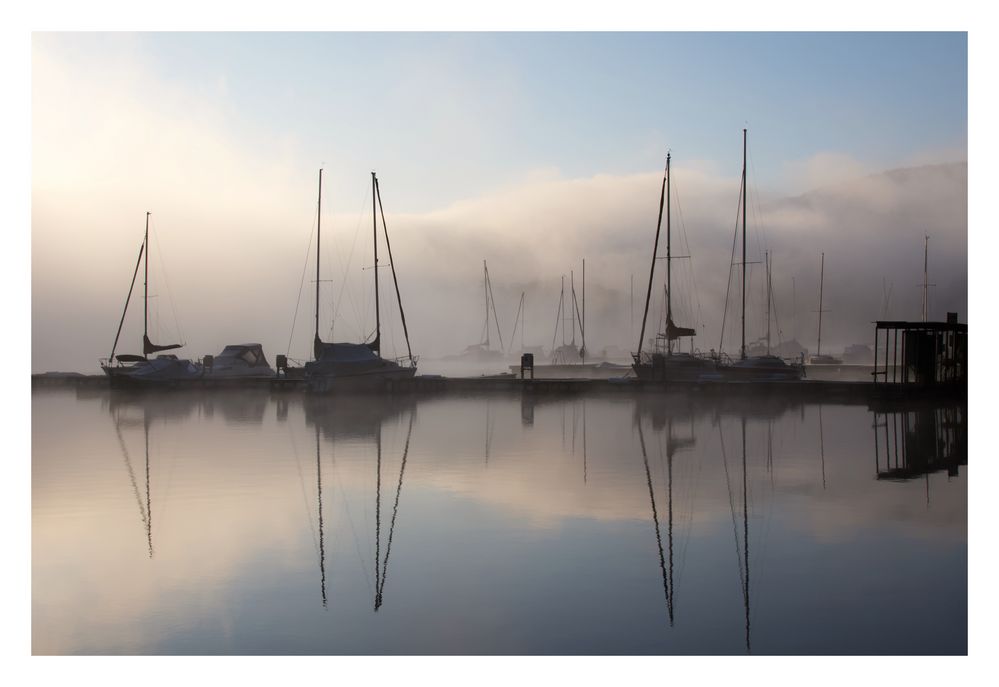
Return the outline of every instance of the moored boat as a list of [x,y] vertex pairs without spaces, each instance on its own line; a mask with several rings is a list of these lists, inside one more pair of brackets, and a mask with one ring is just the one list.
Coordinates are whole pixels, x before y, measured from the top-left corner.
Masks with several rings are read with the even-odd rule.
[[[316,281],[316,303],[313,351],[314,359],[304,365],[304,375],[307,391],[323,393],[380,386],[416,376],[416,360],[412,354],[396,273],[380,198],[380,192],[376,175],[372,171],[373,250],[374,254],[375,311],[376,321],[374,340],[365,343],[323,342],[319,335],[319,302],[320,262],[319,221],[317,220]],[[408,357],[395,360],[381,357],[380,328],[378,237],[377,224],[380,209],[389,261],[392,272],[408,353]],[[322,173],[320,169],[319,182],[319,217],[321,220]]]
[[226,345],[221,353],[216,356],[207,356],[203,362],[205,370],[205,379],[259,379],[274,378],[276,374],[274,369],[269,364],[263,351],[261,344],[257,343]]
[[[633,369],[638,379],[648,381],[697,381],[713,377],[716,369],[716,361],[698,354],[681,352],[676,342],[682,338],[696,336],[696,329],[676,325],[673,320],[672,297],[671,194],[670,188],[671,176],[671,156],[668,152],[662,185],[656,234],[645,307],[637,354],[633,355]],[[657,254],[664,206],[666,210],[666,282],[664,287],[666,322],[664,329],[656,334],[651,352],[642,352],[656,263],[659,258]]]
[[[743,128],[743,164],[741,186],[742,234],[742,256],[741,265],[742,287],[741,337],[740,356],[737,361],[718,365],[718,373],[721,379],[728,381],[790,381],[801,380],[804,375],[804,366],[799,363],[790,363],[774,355],[769,354],[748,356],[745,336],[747,263],[746,250],[747,241],[746,212],[748,191],[747,178],[747,130]],[[770,305],[770,282],[768,274],[768,310]],[[768,329],[770,316],[768,311]]]
[[[107,358],[101,360],[101,366],[112,387],[127,387],[165,385],[201,378],[204,370],[201,365],[188,359],[179,358],[174,354],[165,354],[150,358],[150,354],[180,348],[184,344],[155,344],[148,337],[149,233],[149,212],[147,212],[143,240],[111,353]],[[143,354],[116,354],[117,346],[140,265],[144,267],[144,282],[143,303],[144,307]]]

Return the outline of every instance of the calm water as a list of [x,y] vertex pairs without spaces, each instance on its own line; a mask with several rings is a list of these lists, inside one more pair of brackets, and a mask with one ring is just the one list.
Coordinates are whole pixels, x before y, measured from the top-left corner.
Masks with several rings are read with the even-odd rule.
[[967,653],[967,486],[965,413],[961,407],[919,408],[876,414],[863,405],[744,404],[654,397],[540,397],[534,401],[503,394],[398,401],[322,400],[265,393],[121,396],[103,391],[35,390],[32,397],[33,651],[37,654],[383,654],[518,654]]

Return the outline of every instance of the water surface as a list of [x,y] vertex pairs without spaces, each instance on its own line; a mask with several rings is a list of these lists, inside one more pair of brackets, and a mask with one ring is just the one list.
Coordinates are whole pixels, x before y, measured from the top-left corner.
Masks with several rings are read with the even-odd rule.
[[967,650],[966,426],[964,408],[915,406],[875,413],[866,406],[723,401],[659,396],[525,396],[501,393],[462,397],[320,399],[263,392],[126,395],[99,390],[36,390],[32,394],[33,651],[37,654],[703,654],[786,653],[964,654]]

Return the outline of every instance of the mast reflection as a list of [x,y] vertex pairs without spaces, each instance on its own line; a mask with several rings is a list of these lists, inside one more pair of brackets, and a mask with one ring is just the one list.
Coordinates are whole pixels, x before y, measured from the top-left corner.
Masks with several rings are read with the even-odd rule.
[[[398,509],[408,455],[413,424],[413,416],[411,412],[402,458],[388,534],[384,559],[379,561],[380,537],[381,526],[380,521],[381,493],[381,466],[382,454],[380,429],[377,436],[377,451],[376,508],[376,562],[375,566],[376,586],[374,606],[376,612],[382,606],[384,590],[395,525],[398,513]],[[379,574],[379,562],[381,563],[381,569]]]
[[667,524],[666,528],[667,538],[666,552],[664,553],[658,512],[645,439],[640,416],[636,420],[648,488],[662,576],[668,616],[671,627],[674,623],[674,595],[675,589],[674,566],[674,535],[673,460],[676,453],[684,449],[692,447],[695,442],[694,438],[679,438],[674,435],[672,418],[668,419],[666,425],[666,464],[667,486]]
[[321,578],[321,594],[323,609],[327,608],[325,564],[324,528],[323,515],[322,482],[320,444],[320,432],[317,424],[315,428],[316,452],[317,486],[318,521],[319,543],[319,559]]
[[736,520],[736,511],[722,429],[719,422],[719,434],[723,464],[729,498],[735,544],[745,612],[745,642],[747,654],[751,652],[750,591],[748,521],[748,481],[746,443],[746,418],[743,414],[741,418],[741,432],[742,492],[743,515],[742,530],[742,545],[740,545]]
[[[116,407],[112,412],[114,416],[116,434],[118,439],[122,454],[139,510],[141,522],[146,535],[147,550],[149,558],[153,557],[154,552],[152,540],[151,516],[149,429],[150,421],[148,412],[143,412],[142,427],[143,425],[145,463],[144,467],[145,479],[145,497],[144,502],[139,490],[129,453],[121,431],[123,422],[119,411]],[[126,420],[125,425],[130,423]]]

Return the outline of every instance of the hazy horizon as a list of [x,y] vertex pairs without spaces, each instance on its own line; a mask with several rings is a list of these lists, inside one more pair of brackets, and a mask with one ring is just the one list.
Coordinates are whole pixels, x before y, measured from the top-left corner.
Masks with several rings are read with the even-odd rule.
[[[482,261],[486,259],[506,343],[522,291],[526,293],[526,345],[552,345],[560,278],[586,265],[587,348],[635,349],[648,277],[665,153],[673,151],[674,253],[692,256],[673,263],[678,316],[698,330],[697,348],[717,348],[737,214],[743,126],[749,128],[749,262],[772,255],[775,299],[781,335],[815,349],[820,254],[825,253],[823,352],[872,341],[874,318],[920,319],[924,235],[929,235],[930,319],[955,311],[967,322],[967,44],[965,34],[637,34],[630,44],[618,34],[307,34],[296,38],[283,34],[34,34],[32,63],[32,371],[98,372],[97,359],[109,354],[142,237],[145,211],[151,212],[150,335],[162,343],[184,340],[187,358],[217,353],[228,343],[260,342],[271,361],[277,352],[307,359],[312,336],[317,169],[324,171],[322,280],[322,330],[325,339],[336,307],[335,340],[362,341],[373,329],[370,170],[377,171],[414,354],[431,357],[453,354],[480,340],[483,316]],[[756,81],[735,82],[727,65],[682,57],[697,74],[667,69],[666,46],[692,49],[743,49],[749,66],[773,68]],[[405,352],[389,273],[381,272],[385,355]],[[748,295],[747,340],[764,333],[762,265],[753,264]],[[138,352],[142,326],[140,277],[117,351]],[[338,59],[351,52],[384,57],[368,65],[371,84]],[[734,351],[737,289],[734,278],[724,345]],[[665,265],[658,262],[650,328],[659,316]],[[578,72],[565,72],[573,56],[586,57]],[[731,114],[718,115],[726,91]]]

